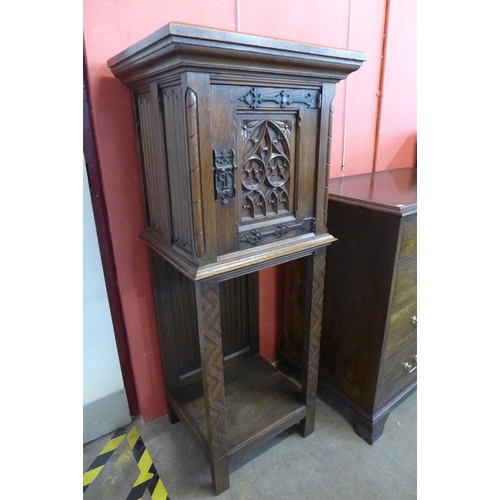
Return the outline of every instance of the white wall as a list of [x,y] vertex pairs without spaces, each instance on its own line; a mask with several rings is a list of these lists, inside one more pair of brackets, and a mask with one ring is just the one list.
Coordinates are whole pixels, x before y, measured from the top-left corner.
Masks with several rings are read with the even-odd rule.
[[[83,393],[84,415],[84,443],[113,430],[110,426],[116,428],[130,421],[118,355],[105,284],[101,258],[99,250],[95,222],[91,202],[88,180],[84,161],[83,166],[83,305]],[[116,425],[117,421],[124,422]]]

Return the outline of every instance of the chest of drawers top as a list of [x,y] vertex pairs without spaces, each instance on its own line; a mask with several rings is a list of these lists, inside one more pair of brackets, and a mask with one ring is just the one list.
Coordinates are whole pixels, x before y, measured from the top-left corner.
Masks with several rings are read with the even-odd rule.
[[376,210],[402,216],[410,215],[417,212],[417,168],[402,168],[330,179],[329,184],[329,199],[337,200],[347,204],[360,205]]

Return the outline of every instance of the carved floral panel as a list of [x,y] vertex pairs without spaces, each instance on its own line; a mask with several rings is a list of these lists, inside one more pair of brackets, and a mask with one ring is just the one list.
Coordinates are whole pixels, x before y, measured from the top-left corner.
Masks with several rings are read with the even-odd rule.
[[240,178],[241,184],[242,222],[246,222],[279,215],[286,215],[293,210],[292,204],[293,202],[290,190],[292,174],[291,137],[293,124],[291,120],[271,120],[265,119],[259,120],[245,119],[240,121],[242,146]]

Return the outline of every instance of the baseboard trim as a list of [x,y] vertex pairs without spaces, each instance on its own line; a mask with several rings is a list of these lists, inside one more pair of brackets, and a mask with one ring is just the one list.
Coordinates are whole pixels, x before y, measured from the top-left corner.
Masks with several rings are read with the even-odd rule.
[[121,389],[104,397],[86,404],[83,407],[83,445],[113,431],[131,422],[131,419],[125,390]]

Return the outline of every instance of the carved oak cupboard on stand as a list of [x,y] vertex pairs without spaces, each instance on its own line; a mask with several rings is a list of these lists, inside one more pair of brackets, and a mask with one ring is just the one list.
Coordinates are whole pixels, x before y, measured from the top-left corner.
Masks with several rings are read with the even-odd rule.
[[[304,437],[313,431],[314,424],[326,246],[335,240],[327,233],[326,222],[330,141],[335,84],[360,67],[366,56],[360,53],[193,26],[171,23],[107,61],[112,73],[132,90],[142,173],[146,228],[141,236],[149,246],[171,422],[181,419],[210,463],[214,491],[218,494],[229,488],[229,461],[297,423]],[[262,269],[301,258],[306,268],[306,292],[300,306],[306,320],[301,337],[302,380],[299,387],[259,355],[258,272]]]

